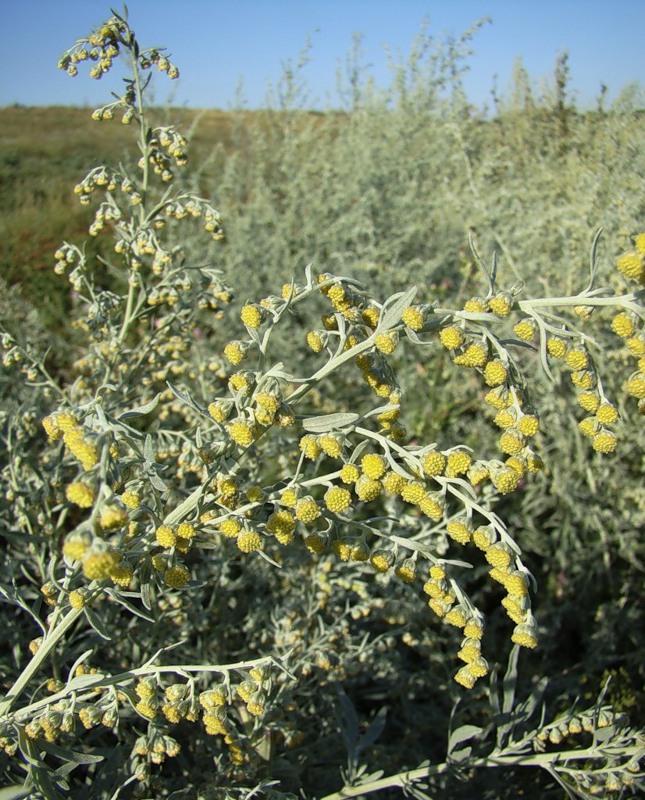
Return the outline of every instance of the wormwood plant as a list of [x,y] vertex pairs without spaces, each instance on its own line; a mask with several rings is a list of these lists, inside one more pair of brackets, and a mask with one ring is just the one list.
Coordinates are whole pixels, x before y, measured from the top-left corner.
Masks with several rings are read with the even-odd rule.
[[[645,406],[644,325],[645,233],[619,259],[613,287],[597,287],[596,238],[587,273],[572,296],[527,297],[520,281],[508,286],[472,248],[485,277],[480,293],[458,307],[416,300],[415,286],[381,299],[355,279],[306,268],[303,275],[261,297],[244,296],[238,320],[226,314],[235,292],[213,268],[184,249],[185,227],[196,224],[217,248],[224,236],[220,215],[204,197],[182,190],[176,174],[187,162],[187,140],[172,126],[152,126],[145,101],[152,69],[175,79],[179,71],[162,48],[141,49],[125,15],[114,13],[88,38],[78,40],[58,62],[73,77],[85,61],[97,80],[121,57],[131,68],[122,93],[92,114],[100,125],[117,118],[135,132],[141,156],[135,168],[96,166],[74,187],[81,203],[97,205],[89,236],[114,236],[114,288],[101,288],[81,246],[66,242],[55,252],[55,271],[71,283],[78,309],[75,325],[87,340],[70,376],[52,376],[34,347],[6,329],[2,336],[3,366],[29,390],[21,410],[3,413],[3,617],[12,651],[4,655],[0,732],[7,797],[292,797],[296,793],[340,799],[390,789],[425,797],[486,767],[541,767],[573,797],[624,796],[642,784],[643,736],[601,696],[595,704],[553,712],[542,700],[543,680],[523,699],[515,694],[519,648],[536,649],[541,631],[532,607],[536,586],[515,534],[499,511],[540,473],[540,399],[532,373],[536,359],[546,376],[562,371],[577,399],[588,453],[620,458],[621,413],[634,416]],[[422,659],[415,669],[436,682],[452,672],[452,693],[464,697],[447,730],[447,756],[407,767],[401,753],[379,759],[389,771],[372,772],[370,749],[386,730],[384,712],[362,734],[353,705],[337,686],[378,664],[384,678],[402,664],[392,629]],[[452,379],[477,386],[491,439],[469,444],[440,431],[436,441],[412,437],[405,428],[406,368],[415,360],[449,359]],[[624,403],[605,392],[602,357],[585,322],[592,318],[615,335],[625,354]],[[468,573],[483,574],[501,597],[511,644],[497,652],[489,647],[479,589]],[[283,341],[297,337],[302,353],[294,365],[283,360]],[[347,752],[345,766],[334,735],[340,726]],[[505,677],[488,664],[509,659]],[[445,648],[427,657],[433,638]],[[322,750],[335,758],[332,778]]]

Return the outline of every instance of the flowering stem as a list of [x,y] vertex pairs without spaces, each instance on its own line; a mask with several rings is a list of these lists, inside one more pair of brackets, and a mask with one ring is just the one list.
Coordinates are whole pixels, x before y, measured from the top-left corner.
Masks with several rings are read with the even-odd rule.
[[42,664],[67,631],[82,613],[82,609],[71,609],[62,620],[45,638],[32,659],[0,703],[0,720],[6,715],[15,701],[20,695],[33,676],[40,668]]
[[[551,768],[570,760],[583,761],[590,759],[606,758],[604,754],[592,745],[588,748],[554,753],[532,753],[522,754],[512,753],[487,756],[467,762],[469,769],[517,766]],[[455,765],[450,762],[444,762],[433,767],[424,767],[351,787],[345,787],[337,792],[325,796],[320,800],[342,800],[395,787],[404,789],[415,782],[450,771]],[[621,757],[629,758],[642,752],[642,748],[635,744],[621,749]]]

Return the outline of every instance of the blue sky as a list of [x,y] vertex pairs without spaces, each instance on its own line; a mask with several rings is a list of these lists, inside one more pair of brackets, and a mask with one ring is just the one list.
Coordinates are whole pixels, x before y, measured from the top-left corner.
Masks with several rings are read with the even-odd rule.
[[[167,46],[181,72],[171,100],[181,106],[230,108],[241,78],[247,107],[263,105],[268,85],[278,82],[282,64],[290,58],[294,63],[311,37],[310,60],[302,74],[309,88],[310,105],[321,108],[335,104],[336,68],[349,51],[355,31],[363,34],[364,59],[379,85],[389,81],[385,48],[406,55],[425,18],[433,35],[451,34],[457,36],[485,15],[493,19],[475,35],[465,86],[471,103],[489,104],[496,75],[500,90],[507,86],[514,59],[520,56],[536,84],[552,75],[557,53],[568,50],[573,84],[579,103],[592,105],[604,81],[613,99],[626,84],[645,81],[645,0],[403,0],[129,0],[130,22],[143,45]],[[91,80],[83,70],[75,80],[56,70],[57,57],[78,37],[85,36],[109,14],[110,0],[4,0],[0,42],[0,107],[14,103],[26,105],[96,105],[106,101],[110,86]],[[168,83],[157,82],[157,103],[169,100]],[[122,11],[122,0],[112,5]]]

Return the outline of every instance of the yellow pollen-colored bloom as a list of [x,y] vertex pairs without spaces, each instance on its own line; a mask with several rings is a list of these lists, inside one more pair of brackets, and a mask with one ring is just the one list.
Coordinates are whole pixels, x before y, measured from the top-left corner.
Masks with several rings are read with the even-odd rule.
[[342,482],[349,485],[355,483],[359,479],[360,475],[360,471],[355,464],[345,464],[340,471],[340,478]]
[[626,339],[633,335],[635,331],[635,326],[634,321],[628,313],[622,312],[614,317],[611,324],[612,330],[619,336]]
[[455,326],[449,326],[441,329],[439,336],[444,347],[449,350],[454,350],[460,347],[464,341],[464,334],[462,330]]
[[467,473],[467,477],[472,486],[477,486],[482,483],[490,477],[489,470],[485,462],[478,461],[472,464]]
[[227,417],[230,412],[230,408],[218,402],[211,402],[208,407],[208,412],[213,420],[219,423],[223,423]]
[[399,495],[403,490],[407,483],[406,478],[390,469],[382,478],[383,489],[390,494],[395,495]]
[[579,430],[586,436],[593,437],[598,432],[599,428],[599,424],[595,417],[587,417],[579,422],[578,425]]
[[300,439],[299,446],[300,450],[304,453],[305,457],[311,460],[315,460],[321,453],[321,448],[316,438],[310,435],[305,435]]
[[631,354],[638,358],[645,355],[645,336],[641,333],[640,335],[629,337],[625,342]]
[[515,490],[519,484],[522,476],[516,470],[509,468],[494,472],[491,477],[492,482],[496,489],[502,494],[506,494]]
[[390,552],[382,550],[378,550],[373,552],[369,559],[371,564],[376,571],[380,573],[384,573],[388,571],[392,565],[393,561],[393,557]]
[[324,347],[324,340],[322,334],[316,330],[311,330],[306,335],[306,341],[308,346],[313,352],[318,353],[322,351]]
[[[457,654],[458,658],[466,663],[470,663],[481,656],[481,643],[480,639],[474,638],[464,638],[461,648]],[[468,624],[469,619],[466,619],[464,627]]]
[[296,489],[290,488],[283,491],[280,497],[280,503],[288,507],[295,507],[298,499]]
[[237,537],[241,530],[241,524],[236,518],[227,518],[218,524],[219,529],[224,536],[231,538]]
[[419,331],[423,326],[425,322],[425,315],[421,306],[410,306],[404,310],[401,318],[403,323],[413,331]]
[[240,420],[237,420],[228,427],[228,433],[231,439],[237,444],[244,447],[249,446],[254,440],[254,432],[248,423]]
[[602,425],[610,425],[617,421],[618,417],[618,411],[611,403],[604,403],[596,410],[596,418]]
[[527,613],[524,609],[521,602],[507,594],[502,600],[501,604],[505,609],[510,619],[518,625],[526,621]]
[[240,341],[231,341],[224,347],[224,355],[229,362],[235,366],[241,363],[246,356],[246,349]]
[[522,435],[528,438],[532,437],[537,434],[539,427],[539,419],[534,415],[527,414],[521,417],[517,425],[518,429]]
[[512,427],[516,421],[516,417],[514,413],[508,409],[501,409],[496,415],[494,419],[494,423],[500,428],[505,429]]
[[595,413],[600,405],[600,399],[596,393],[592,392],[581,392],[577,397],[578,404],[586,411],[590,413]]
[[374,344],[379,351],[387,355],[393,353],[398,342],[398,335],[394,332],[391,331],[379,334],[375,337]]
[[242,531],[238,536],[236,540],[237,545],[240,550],[245,553],[250,553],[262,549],[262,538],[257,531],[249,530],[247,531]]
[[110,572],[109,576],[112,581],[123,588],[127,588],[131,582],[133,577],[133,569],[126,561],[122,560]]
[[323,452],[331,458],[340,458],[342,451],[342,447],[341,443],[337,437],[331,434],[323,434],[319,440],[319,444]]
[[400,579],[407,583],[413,582],[416,576],[416,563],[413,558],[408,558],[403,563],[396,566],[395,571],[395,575]]
[[513,329],[518,338],[523,341],[532,341],[535,335],[536,326],[534,321],[531,319],[525,319],[517,322]]
[[242,309],[240,315],[242,322],[249,328],[255,329],[260,327],[264,319],[264,315],[266,312],[260,307],[254,304],[247,303]]
[[128,514],[125,508],[120,505],[111,504],[104,507],[101,511],[99,517],[99,525],[103,531],[117,530],[125,525],[129,520]]
[[196,535],[196,531],[193,525],[189,523],[184,522],[179,525],[177,529],[177,534],[181,537],[187,539],[191,539]]
[[165,548],[170,548],[174,546],[177,539],[177,535],[173,529],[166,525],[159,526],[155,533],[156,540],[159,545]]
[[351,540],[337,540],[332,543],[332,551],[339,557],[341,561],[347,562],[351,559],[352,545]]
[[519,432],[507,431],[501,435],[498,443],[501,451],[509,455],[516,455],[521,452],[525,444],[523,436]]
[[85,531],[73,531],[66,536],[63,546],[63,555],[68,559],[76,561],[82,560],[85,555],[88,551],[92,542],[92,535]]
[[446,531],[451,538],[458,543],[464,545],[470,541],[472,536],[472,527],[470,521],[465,518],[457,518],[447,523]]
[[371,478],[364,474],[360,476],[355,485],[355,491],[360,500],[367,502],[374,500],[378,497],[383,487],[381,481]]
[[617,444],[617,440],[614,434],[607,430],[598,432],[593,438],[592,446],[595,451],[599,453],[606,454],[613,452],[615,449]]
[[83,558],[82,567],[84,576],[91,580],[100,580],[109,577],[111,572],[119,562],[121,558],[117,552],[107,549],[98,549],[94,550],[91,548]]
[[576,387],[583,390],[590,390],[595,384],[595,376],[588,370],[582,370],[578,371],[571,372],[571,382]]
[[499,317],[506,317],[510,314],[512,306],[511,299],[507,293],[500,293],[494,297],[490,298],[487,305],[489,310]]
[[387,462],[383,456],[376,454],[365,454],[361,460],[361,467],[364,474],[368,477],[377,480],[383,476],[387,468]]
[[325,550],[327,545],[327,539],[321,534],[315,532],[304,537],[304,543],[307,549],[312,553],[318,555],[322,554]]
[[473,542],[481,550],[486,551],[496,540],[496,535],[494,531],[491,527],[483,526],[479,526],[473,533]]
[[165,583],[172,588],[180,588],[186,585],[190,578],[190,572],[184,565],[175,565],[166,569],[163,574]]
[[454,358],[455,365],[470,368],[482,367],[486,363],[487,355],[487,350],[484,345],[475,343],[468,346],[465,351]]
[[121,500],[126,507],[131,510],[135,510],[139,507],[140,503],[140,496],[137,492],[133,491],[126,491],[121,494]]
[[380,316],[379,309],[374,306],[369,307],[364,309],[361,313],[361,317],[363,321],[369,328],[375,329],[378,323]]
[[297,519],[306,524],[315,521],[320,516],[321,511],[317,503],[310,497],[303,497],[296,502],[295,513]]
[[518,570],[514,570],[505,578],[504,585],[510,597],[521,599],[527,597],[528,593],[528,580],[526,575],[522,572]]
[[625,389],[629,395],[639,399],[645,398],[645,375],[639,372],[633,374],[628,380],[625,385]]
[[644,256],[645,256],[645,233],[640,233],[634,237],[634,244],[637,252]]
[[80,590],[74,590],[69,594],[69,598],[70,606],[74,609],[80,609],[84,607],[87,603],[85,592]]
[[482,640],[484,631],[483,623],[480,619],[472,618],[467,623],[464,629],[464,636],[468,639]]
[[511,637],[513,643],[517,644],[520,646],[532,649],[536,647],[538,642],[537,633],[535,626],[527,623],[523,623],[516,626]]
[[268,392],[260,392],[254,397],[257,405],[273,413],[277,412],[280,405],[280,398],[275,395]]
[[449,477],[456,477],[465,474],[472,464],[472,456],[468,453],[464,451],[454,451],[447,456],[446,475]]
[[566,342],[558,338],[549,338],[546,342],[546,347],[548,354],[554,358],[559,359],[564,358],[567,353],[567,347]]
[[504,570],[508,568],[512,561],[512,552],[508,546],[501,542],[498,542],[488,547],[485,553],[485,558],[493,567]]
[[332,487],[325,493],[324,500],[326,506],[332,513],[343,513],[348,509],[351,503],[351,495],[349,491],[341,487]]
[[627,278],[636,281],[640,283],[645,282],[645,256],[637,251],[629,251],[619,256],[616,262],[616,268]]
[[422,462],[423,470],[426,477],[437,476],[443,475],[447,463],[447,459],[445,455],[437,450],[433,450],[425,455]]
[[508,374],[505,366],[498,359],[487,363],[484,369],[484,377],[486,384],[492,387],[498,386],[505,382]]
[[463,667],[455,674],[454,678],[455,682],[456,682],[463,686],[467,689],[472,689],[477,679],[474,675],[469,669],[468,665]]
[[93,487],[81,481],[75,481],[66,488],[66,496],[68,500],[81,508],[91,508],[93,504],[96,494]]
[[269,516],[266,526],[267,530],[275,535],[277,540],[282,544],[287,544],[291,541],[296,525],[296,521],[293,515],[289,512],[285,510],[279,510]]
[[482,299],[477,297],[473,297],[467,301],[464,305],[464,311],[471,313],[485,313],[487,310],[486,303]]
[[42,425],[50,440],[55,440],[61,438],[63,435],[63,431],[59,426],[54,415],[49,415],[42,419]]
[[421,512],[430,519],[434,521],[438,521],[442,519],[444,511],[444,503],[442,499],[440,500],[435,497],[429,496],[425,496],[418,502],[418,506]]
[[457,606],[447,613],[444,619],[449,624],[459,628],[464,628],[468,620],[469,616],[463,607]]
[[581,348],[573,348],[567,352],[565,359],[566,365],[573,370],[577,371],[584,370],[589,366],[589,358],[587,352]]

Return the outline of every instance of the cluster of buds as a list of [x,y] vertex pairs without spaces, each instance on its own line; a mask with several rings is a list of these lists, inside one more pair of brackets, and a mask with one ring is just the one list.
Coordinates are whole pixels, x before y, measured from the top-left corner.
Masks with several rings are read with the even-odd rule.
[[163,49],[154,48],[141,52],[139,59],[139,63],[142,69],[146,70],[155,65],[158,71],[166,74],[172,80],[179,78],[179,70],[164,53]]
[[129,44],[134,35],[130,30],[125,20],[115,15],[109,19],[99,28],[87,38],[79,39],[72,48],[65,52],[58,62],[58,68],[66,71],[70,76],[75,77],[78,73],[78,64],[88,60],[94,62],[89,74],[92,78],[97,79],[109,71],[113,64],[114,59],[120,54],[120,44]]

